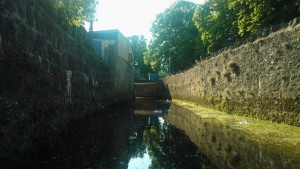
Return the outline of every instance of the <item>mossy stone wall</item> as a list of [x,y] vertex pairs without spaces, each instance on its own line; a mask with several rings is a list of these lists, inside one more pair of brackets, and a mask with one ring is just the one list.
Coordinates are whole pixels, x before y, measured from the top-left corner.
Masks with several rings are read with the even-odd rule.
[[164,78],[164,82],[170,93],[172,98],[185,100],[194,102],[200,105],[213,108],[233,114],[238,114],[261,119],[267,119],[272,121],[281,122],[293,125],[300,126],[300,29],[300,25],[294,22],[290,26],[273,33],[266,37],[258,39],[254,42],[250,42],[237,48],[224,51],[217,56],[209,60],[198,63],[196,66],[182,73]]

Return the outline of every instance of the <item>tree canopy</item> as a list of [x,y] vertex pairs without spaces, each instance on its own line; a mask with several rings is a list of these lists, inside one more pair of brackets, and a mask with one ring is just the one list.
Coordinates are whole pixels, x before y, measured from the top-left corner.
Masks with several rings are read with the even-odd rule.
[[229,8],[226,3],[226,0],[208,0],[206,3],[197,7],[194,13],[193,20],[199,31],[201,40],[203,41],[203,47],[205,51],[204,56],[206,56],[217,50],[226,46],[233,43],[238,37],[236,34],[237,29],[235,23],[235,15]]
[[236,41],[256,33],[264,28],[287,21],[295,17],[299,16],[299,0],[225,0],[207,0],[206,3],[200,5],[196,8],[193,19],[201,35],[201,39],[208,55],[224,47],[232,44]]
[[165,11],[157,15],[155,20],[152,25],[151,31],[153,36],[151,41],[145,54],[145,63],[150,65],[155,71],[162,70],[168,72],[177,72],[185,69],[191,66],[195,59],[197,58],[196,53],[196,38],[198,34],[198,30],[192,20],[193,15],[196,4],[186,1],[177,1],[169,8]]
[[38,3],[42,5],[45,9],[46,10],[54,15],[56,20],[63,26],[69,25],[76,26],[78,27],[82,25],[86,22],[93,22],[95,19],[96,6],[97,0],[36,0]]
[[161,70],[167,72],[177,72],[185,69],[194,64],[196,59],[203,58],[208,56],[224,47],[229,46],[236,42],[260,31],[265,28],[285,22],[300,16],[300,0],[206,0],[205,3],[197,5],[191,2],[183,0],[178,0],[163,12],[157,15],[151,27],[152,38],[144,57],[145,63],[151,65],[154,70]]
[[149,65],[144,64],[144,52],[148,51],[147,50],[147,45],[146,40],[144,36],[134,35],[129,37],[128,38],[129,42],[133,51],[134,59],[134,60],[136,63],[136,67],[140,68],[140,70],[143,74],[144,73],[152,72],[151,66]]
[[275,0],[277,1],[271,0],[227,0],[227,5],[229,8],[236,16],[235,20],[238,27],[238,34],[242,36],[246,36],[255,33],[260,30],[271,25],[278,24],[282,22],[285,22],[291,19],[299,16],[299,0]]

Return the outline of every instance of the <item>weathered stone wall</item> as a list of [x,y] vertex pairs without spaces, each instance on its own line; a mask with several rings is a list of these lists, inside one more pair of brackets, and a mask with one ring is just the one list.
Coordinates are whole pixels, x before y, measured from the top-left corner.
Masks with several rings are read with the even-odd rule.
[[300,25],[295,21],[290,26],[271,34],[267,37],[258,39],[254,42],[250,42],[237,48],[228,50],[209,60],[201,62],[196,66],[188,71],[164,78],[164,82],[170,92],[172,98],[177,99],[181,99],[194,102],[200,105],[218,109],[233,114],[238,114],[290,124],[300,126],[300,58],[299,54],[300,50]]
[[114,56],[111,60],[110,66],[112,77],[111,79],[114,85],[110,87],[113,89],[111,94],[110,95],[111,99],[116,101],[121,102],[125,100],[134,100],[134,67],[127,61],[123,58],[122,57]]
[[[17,156],[29,150],[34,151],[35,144],[51,141],[56,132],[59,133],[71,119],[81,117],[88,113],[94,113],[97,109],[101,109],[104,105],[117,102],[127,101],[133,98],[133,87],[124,89],[123,93],[119,93],[119,97],[113,97],[115,83],[111,79],[115,76],[120,76],[101,60],[93,54],[94,50],[88,47],[90,41],[88,36],[83,28],[74,29],[78,34],[77,39],[74,38],[61,27],[33,0],[2,0],[4,8],[0,13],[0,91],[0,159],[9,158],[7,162],[12,159],[19,161]],[[128,69],[128,73],[132,72],[131,67],[126,67],[126,63],[123,63],[123,69]],[[124,76],[133,78],[133,73]],[[117,62],[121,64],[122,60]]]

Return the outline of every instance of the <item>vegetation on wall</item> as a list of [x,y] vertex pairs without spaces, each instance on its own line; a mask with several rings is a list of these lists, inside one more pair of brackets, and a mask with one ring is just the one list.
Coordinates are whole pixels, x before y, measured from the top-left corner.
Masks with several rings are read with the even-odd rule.
[[65,27],[68,25],[74,26],[78,27],[82,25],[86,22],[88,22],[92,24],[95,19],[96,6],[97,2],[96,0],[35,0],[52,16],[53,16],[58,23]]
[[148,47],[148,49],[144,56],[146,64],[151,65],[153,69],[162,71],[175,73],[183,70],[193,65],[196,59],[200,60],[209,56],[213,53],[225,47],[229,46],[258,32],[273,25],[281,24],[299,16],[300,16],[300,0],[211,0],[206,0],[205,3],[197,5],[187,1],[177,1],[163,12],[157,15],[151,29],[153,38]]

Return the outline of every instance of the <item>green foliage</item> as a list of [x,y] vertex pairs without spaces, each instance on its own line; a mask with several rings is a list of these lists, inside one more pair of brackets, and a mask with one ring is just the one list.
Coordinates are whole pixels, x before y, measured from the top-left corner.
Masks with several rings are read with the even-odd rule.
[[298,17],[300,13],[299,9],[299,0],[275,0],[277,1],[271,0],[228,0],[228,6],[231,11],[236,14],[236,18],[238,29],[238,34],[242,36],[247,36],[255,33],[262,29],[271,25],[279,24],[281,22],[285,22],[295,17]]
[[144,64],[149,65],[150,65],[152,70],[157,71],[158,71],[161,69],[160,65],[161,67],[161,62],[163,58],[160,57],[160,55],[161,51],[159,49],[155,48],[155,44],[152,43],[152,39],[148,47],[147,51],[144,52]]
[[237,28],[235,22],[235,14],[231,11],[229,9],[227,5],[227,0],[208,0],[205,4],[199,5],[195,11],[193,18],[193,20],[199,31],[201,35],[200,37],[203,42],[203,46],[206,50],[206,54],[208,55],[220,49],[233,43],[235,40],[241,38],[236,34]]
[[95,20],[96,4],[96,0],[36,0],[50,15],[54,16],[55,20],[60,24],[65,27],[68,25],[74,26],[78,27],[84,24],[84,22],[92,22]]
[[224,47],[229,46],[240,39],[249,37],[249,36],[258,32],[263,29],[272,25],[280,24],[282,22],[286,22],[300,15],[300,0],[226,0],[207,0],[204,4],[198,5],[193,16],[193,20],[200,33],[199,37],[201,40],[197,48],[201,49],[204,57]]
[[132,35],[134,36],[128,37],[128,39],[131,45],[132,51],[133,49],[134,60],[137,64],[136,67],[139,68],[140,68],[141,73],[146,73],[154,71],[152,70],[150,65],[146,65],[144,62],[144,54],[147,50],[147,46],[146,39],[145,40],[144,36]]
[[196,48],[198,31],[192,20],[193,15],[196,4],[186,1],[178,1],[173,4],[167,9],[163,12],[157,15],[155,21],[153,22],[151,30],[153,37],[148,47],[144,60],[146,64],[150,64],[154,70],[158,71],[161,70],[168,72],[177,72],[185,69],[189,67],[194,64],[195,59],[198,58],[196,53]]

